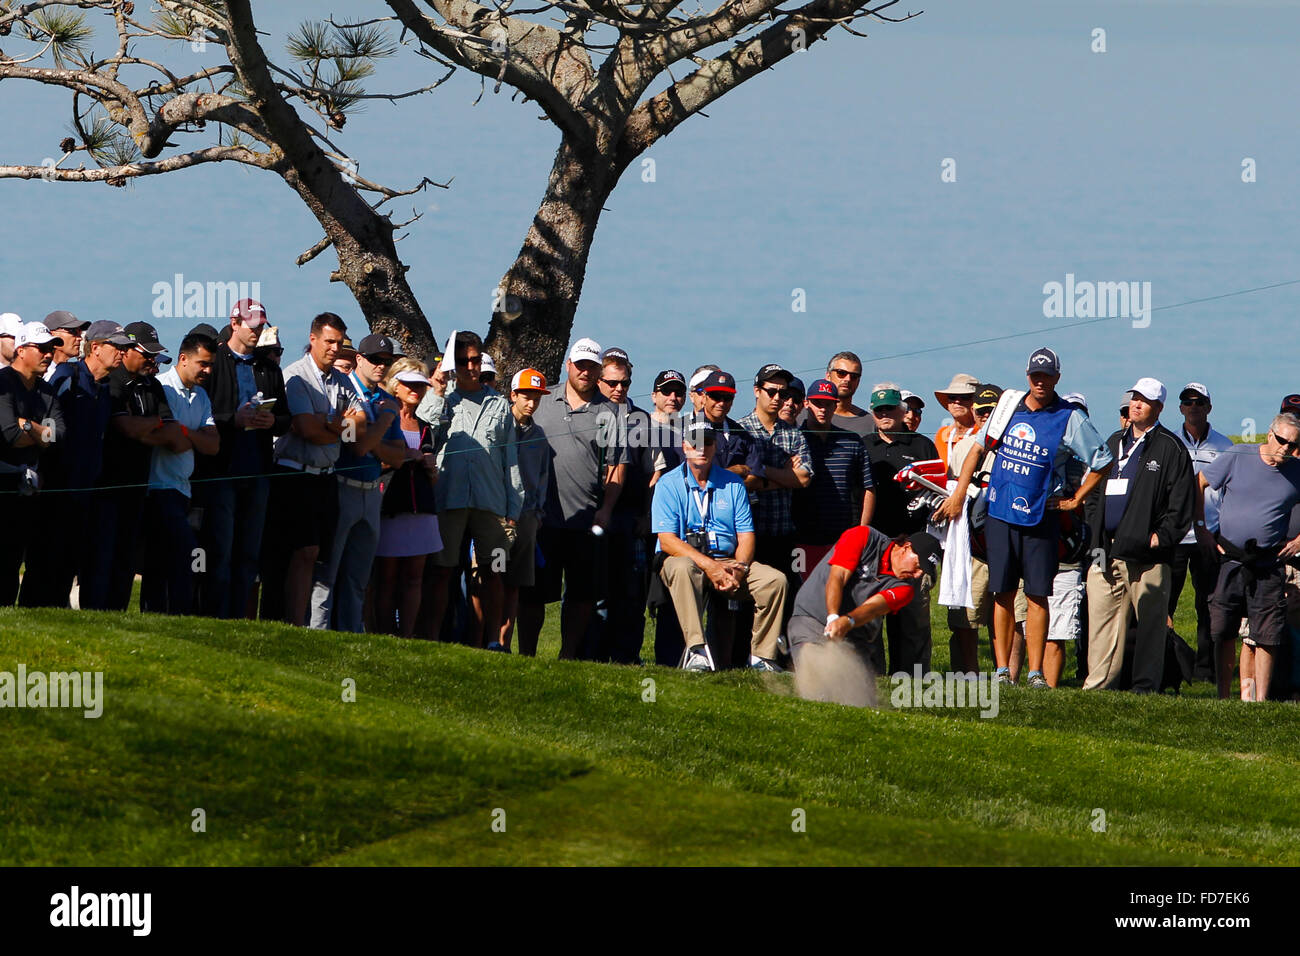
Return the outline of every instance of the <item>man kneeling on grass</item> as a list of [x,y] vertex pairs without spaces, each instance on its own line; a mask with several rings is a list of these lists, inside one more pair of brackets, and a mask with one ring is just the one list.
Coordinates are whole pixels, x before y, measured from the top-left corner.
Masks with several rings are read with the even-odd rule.
[[788,630],[796,670],[799,666],[801,648],[811,643],[848,640],[877,675],[885,670],[885,657],[881,636],[884,617],[907,606],[917,593],[928,593],[923,579],[936,577],[941,553],[938,540],[923,531],[893,539],[871,527],[855,526],[842,533],[832,551],[822,558],[797,593]]
[[706,587],[715,591],[715,599],[729,602],[752,598],[754,606],[750,667],[766,671],[780,670],[772,661],[776,657],[787,585],[783,573],[753,560],[756,539],[744,480],[714,463],[717,438],[713,424],[703,414],[696,414],[686,424],[682,446],[685,463],[661,476],[655,485],[652,509],[652,530],[658,535],[656,566],[672,600],[686,644],[681,667],[693,671],[715,670],[703,628],[703,606]]

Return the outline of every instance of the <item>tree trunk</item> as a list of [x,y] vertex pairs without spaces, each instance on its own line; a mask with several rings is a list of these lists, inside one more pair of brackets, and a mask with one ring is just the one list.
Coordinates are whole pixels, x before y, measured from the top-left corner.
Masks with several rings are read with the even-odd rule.
[[[339,268],[333,277],[348,284],[371,329],[397,339],[408,354],[419,358],[433,351],[434,336],[405,278],[405,269],[396,252],[392,222],[369,205],[327,157],[306,126],[275,85],[253,21],[249,0],[226,0],[231,25],[229,53],[237,74],[249,94],[249,100],[284,155],[284,163],[276,169],[296,192],[322,226],[339,259]],[[367,332],[355,327],[349,336],[357,343]]]
[[566,136],[562,141],[553,164],[547,190],[515,262],[502,279],[495,299],[486,346],[496,361],[501,382],[521,368],[533,366],[545,374],[549,383],[559,381],[596,227],[603,205],[619,179],[616,163],[591,147],[581,147]]
[[292,167],[286,171],[285,179],[298,193],[331,240],[340,265],[330,279],[346,283],[369,326],[368,331],[351,326],[348,335],[355,344],[370,331],[387,335],[399,342],[405,354],[421,359],[435,351],[435,337],[405,277],[406,267],[397,256],[391,222],[362,203],[363,214],[355,216],[356,204],[349,202],[326,203],[304,186]]

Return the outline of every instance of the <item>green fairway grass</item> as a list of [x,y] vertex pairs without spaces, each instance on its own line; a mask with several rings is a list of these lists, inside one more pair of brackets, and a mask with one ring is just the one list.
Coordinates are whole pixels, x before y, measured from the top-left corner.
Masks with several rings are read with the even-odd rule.
[[[1203,684],[1181,698],[1110,693],[1004,691],[996,719],[980,719],[976,710],[890,711],[884,682],[881,710],[852,709],[794,698],[790,676],[736,672],[708,675],[557,660],[553,612],[537,660],[387,637],[317,632],[271,624],[119,614],[0,610],[0,671],[103,671],[105,699],[100,719],[58,709],[0,709],[0,864],[801,864],[1300,864],[1300,707],[1211,700]],[[946,633],[936,613],[936,667],[946,667]],[[194,810],[204,810],[206,832],[193,830]],[[343,701],[346,681],[355,682],[355,702]]]

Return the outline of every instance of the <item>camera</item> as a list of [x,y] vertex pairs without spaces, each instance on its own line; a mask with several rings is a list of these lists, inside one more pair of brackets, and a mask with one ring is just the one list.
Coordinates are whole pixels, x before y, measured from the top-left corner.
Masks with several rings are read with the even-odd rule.
[[709,537],[706,531],[701,530],[699,531],[688,531],[685,537],[685,541],[689,546],[706,555],[710,553],[710,546]]

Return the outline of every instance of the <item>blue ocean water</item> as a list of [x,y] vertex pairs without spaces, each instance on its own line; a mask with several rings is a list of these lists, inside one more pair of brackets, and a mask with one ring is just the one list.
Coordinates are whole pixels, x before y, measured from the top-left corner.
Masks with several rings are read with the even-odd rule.
[[[1173,309],[1177,303],[1300,278],[1297,208],[1300,149],[1292,99],[1300,77],[1291,45],[1300,21],[1296,3],[1003,3],[918,3],[925,14],[902,24],[870,23],[866,40],[841,32],[728,95],[653,149],[653,183],[634,165],[611,198],[598,230],[575,332],[629,350],[636,364],[635,392],[644,396],[657,369],[717,362],[744,380],[770,360],[814,378],[834,350],[853,349],[865,359],[867,380],[893,379],[926,396],[958,371],[1016,386],[1033,347],[1050,343],[1064,359],[1063,390],[1082,390],[1107,425],[1125,387],[1146,374],[1175,390],[1190,379],[1207,383],[1215,396],[1215,427],[1236,433],[1245,417],[1265,421],[1283,394],[1300,390],[1300,376],[1288,356],[1300,284]],[[291,349],[304,343],[307,321],[324,308],[360,318],[347,289],[329,281],[331,253],[300,269],[292,260],[320,236],[314,221],[287,186],[269,174],[237,167],[207,167],[137,182],[126,188],[2,180],[4,242],[0,243],[0,307],[33,319],[66,307],[87,318],[151,319],[155,283],[186,279],[261,283],[264,302]],[[535,106],[480,92],[478,78],[462,73],[433,94],[395,106],[376,100],[339,137],[368,177],[403,186],[426,176],[453,186],[393,203],[395,217],[425,213],[399,246],[434,330],[485,326],[495,285],[514,258],[543,190],[558,137]],[[0,85],[1,163],[42,162],[67,132],[69,98],[10,80]],[[1074,328],[1043,315],[1043,285],[1076,280],[1150,282],[1155,307],[1146,328],[1121,318]],[[324,3],[255,3],[259,26],[277,37],[311,14],[374,15],[375,3]],[[409,89],[431,81],[428,62],[407,52],[382,64],[371,89]],[[172,344],[195,320],[163,317],[155,323]],[[181,66],[200,66],[205,55],[178,43],[167,54]],[[955,161],[956,182],[940,181],[945,159]],[[1095,29],[1105,29],[1106,53],[1093,52]],[[1256,182],[1241,181],[1246,158],[1254,160]],[[925,430],[942,423],[931,402]],[[799,289],[807,311],[791,311]]]

